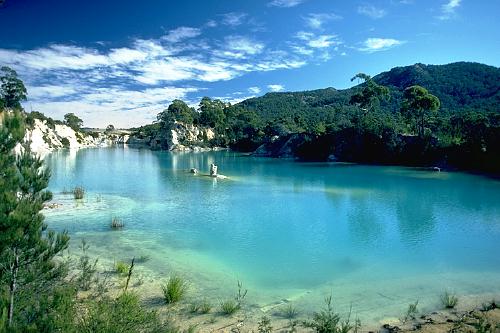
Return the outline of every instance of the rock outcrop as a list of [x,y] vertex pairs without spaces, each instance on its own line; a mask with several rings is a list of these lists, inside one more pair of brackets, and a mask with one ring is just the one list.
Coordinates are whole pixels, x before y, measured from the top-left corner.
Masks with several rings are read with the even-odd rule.
[[125,143],[131,145],[147,146],[153,149],[161,149],[173,151],[195,151],[212,150],[212,148],[208,148],[210,141],[215,138],[215,133],[213,129],[209,127],[203,127],[190,124],[185,124],[181,122],[174,122],[164,136],[142,137],[135,135],[131,135]]
[[84,132],[76,131],[66,125],[56,124],[53,126],[49,126],[46,121],[35,119],[34,124],[26,129],[25,137],[25,141],[29,141],[31,150],[42,157],[54,150],[63,148],[74,149],[109,146],[118,142],[120,137],[118,136],[112,136],[102,133],[93,132],[92,134]]
[[256,149],[252,155],[259,157],[269,157],[288,158],[292,158],[296,157],[295,150],[306,140],[306,135],[302,134],[291,134],[286,136],[280,137],[275,136],[268,142],[263,144]]

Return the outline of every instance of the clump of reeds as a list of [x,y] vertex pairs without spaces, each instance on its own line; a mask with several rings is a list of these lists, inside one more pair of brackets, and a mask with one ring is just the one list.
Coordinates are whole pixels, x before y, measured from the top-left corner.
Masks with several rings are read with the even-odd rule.
[[72,192],[74,197],[74,199],[83,199],[85,194],[85,190],[82,186],[78,186],[74,188]]
[[110,225],[111,229],[115,230],[119,230],[123,228],[124,228],[125,225],[122,220],[121,220],[116,217],[115,216],[112,220]]
[[441,297],[441,301],[445,309],[453,309],[458,303],[458,299],[456,295],[448,292],[449,291],[445,291],[443,295]]

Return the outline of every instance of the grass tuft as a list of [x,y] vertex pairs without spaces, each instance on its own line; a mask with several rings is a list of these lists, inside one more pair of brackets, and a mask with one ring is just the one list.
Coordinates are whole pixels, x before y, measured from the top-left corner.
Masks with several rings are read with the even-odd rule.
[[184,279],[177,275],[171,276],[166,284],[162,285],[162,287],[164,298],[166,304],[172,304],[180,301],[184,296],[187,289],[187,283]]
[[125,276],[128,274],[130,266],[126,263],[122,261],[117,261],[115,264],[115,272],[120,275]]
[[289,319],[293,319],[297,317],[298,316],[298,312],[296,308],[292,304],[288,304],[281,310],[280,315],[284,318]]
[[238,311],[241,307],[241,305],[237,302],[236,301],[231,299],[231,300],[220,301],[220,312],[225,315],[231,315]]
[[449,291],[445,291],[443,295],[441,297],[441,301],[445,309],[453,309],[458,303],[458,299],[456,295],[448,292]]

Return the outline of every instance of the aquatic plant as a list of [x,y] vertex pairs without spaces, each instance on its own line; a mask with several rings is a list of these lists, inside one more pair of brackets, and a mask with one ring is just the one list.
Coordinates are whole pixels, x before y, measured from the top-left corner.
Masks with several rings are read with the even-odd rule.
[[271,333],[273,329],[271,325],[271,321],[270,320],[267,316],[263,316],[259,322],[258,323],[258,333]]
[[205,299],[205,300],[202,301],[199,308],[199,312],[203,314],[206,314],[210,312],[212,308],[212,304]]
[[172,275],[169,279],[167,283],[161,286],[163,292],[165,303],[170,304],[175,303],[181,300],[184,296],[187,289],[187,283],[184,279],[177,275]]
[[325,297],[325,308],[318,312],[314,312],[312,320],[303,322],[303,326],[310,328],[319,333],[348,333],[352,331],[357,332],[361,322],[357,319],[353,325],[350,320],[352,308],[351,306],[348,317],[344,320],[342,320],[339,314],[334,312],[332,301],[332,295]]
[[400,320],[404,325],[408,320],[414,320],[418,311],[418,303],[419,301],[418,300],[414,303],[409,304],[409,305],[404,315]]
[[74,199],[78,199],[76,200],[82,199],[84,198],[85,190],[82,186],[78,186],[74,188],[72,192],[73,192]]
[[238,291],[235,299],[240,306],[246,296],[248,291],[247,289],[243,289],[243,285],[241,281],[238,280],[237,283],[238,287]]
[[124,276],[128,274],[129,270],[129,265],[126,263],[122,261],[117,261],[114,266],[115,270],[115,272],[119,274]]
[[455,294],[450,293],[447,291],[445,291],[443,295],[441,297],[441,301],[445,309],[452,309],[457,305],[458,301],[458,299]]
[[221,301],[220,304],[220,312],[225,315],[231,315],[238,311],[241,307],[235,300],[230,299],[230,300]]
[[152,257],[146,254],[143,254],[139,256],[136,261],[138,263],[144,263],[150,260],[151,258]]
[[483,303],[481,309],[483,311],[488,311],[499,308],[498,307],[498,305],[496,301],[497,300],[493,300],[487,303]]
[[197,302],[193,303],[192,303],[188,305],[188,312],[192,314],[196,314],[198,312],[199,308],[199,303],[195,303]]
[[281,310],[280,315],[283,317],[287,319],[292,319],[298,316],[298,312],[296,308],[296,307],[293,306],[293,304],[288,304]]
[[119,230],[123,228],[126,225],[121,220],[116,217],[113,217],[113,218],[110,225],[111,229],[115,230]]

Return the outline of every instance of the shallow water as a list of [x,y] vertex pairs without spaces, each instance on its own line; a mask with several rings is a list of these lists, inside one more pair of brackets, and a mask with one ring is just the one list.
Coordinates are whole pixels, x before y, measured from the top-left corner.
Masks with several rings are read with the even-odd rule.
[[[347,310],[352,302],[354,312],[365,320],[376,321],[400,315],[408,303],[418,300],[424,310],[438,307],[439,295],[446,289],[461,295],[500,294],[500,182],[488,178],[460,173],[432,172],[407,168],[318,163],[301,163],[276,159],[254,158],[231,152],[187,153],[154,152],[144,149],[111,148],[55,152],[46,159],[53,172],[50,187],[55,194],[54,201],[63,204],[62,208],[44,211],[50,228],[70,231],[74,253],[81,238],[85,237],[95,255],[112,260],[148,255],[152,259],[140,265],[153,283],[177,271],[190,279],[192,296],[224,297],[235,292],[237,280],[242,280],[248,290],[249,304],[262,307],[284,299],[289,300],[305,311],[318,309],[325,295],[332,293],[339,310]],[[190,174],[188,170],[193,167],[207,173],[211,162],[219,164],[219,172],[230,178],[225,180]],[[83,184],[87,192],[85,199],[78,203],[61,191]],[[126,227],[121,231],[111,231],[109,225],[114,216],[124,221]]]

